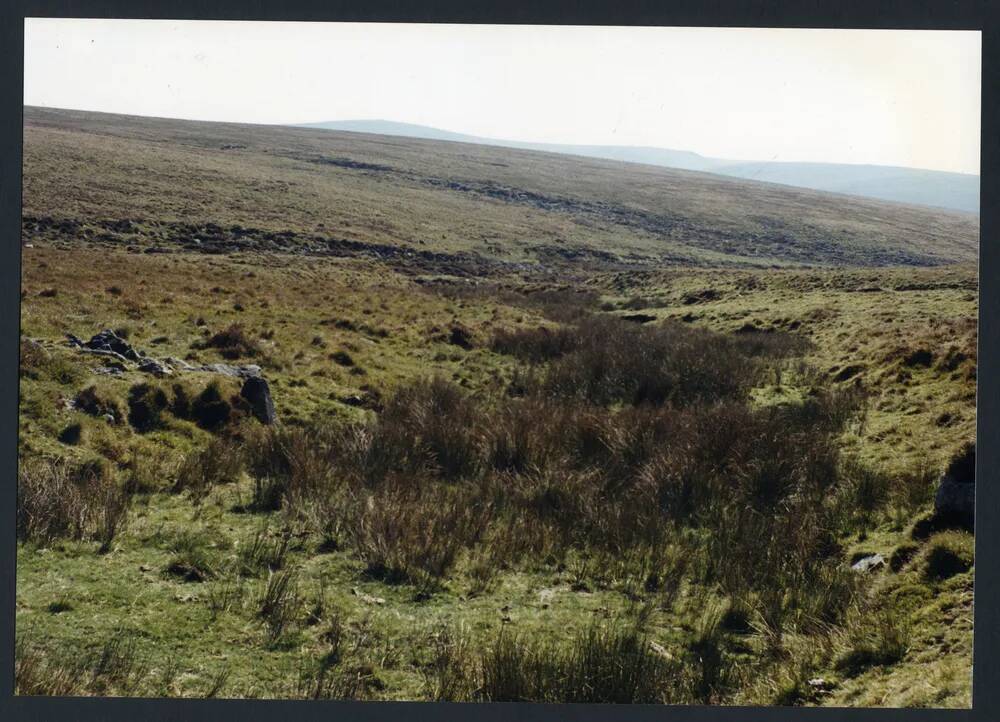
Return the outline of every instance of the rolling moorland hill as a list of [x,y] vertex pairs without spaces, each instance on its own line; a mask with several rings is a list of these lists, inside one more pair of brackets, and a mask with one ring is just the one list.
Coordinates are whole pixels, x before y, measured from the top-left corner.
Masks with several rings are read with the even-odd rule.
[[[155,119],[25,107],[25,223],[57,230],[53,199],[70,199],[58,207],[110,242],[143,239],[154,243],[195,236],[220,247],[292,247],[330,253],[354,252],[475,254],[475,261],[514,263],[591,260],[635,265],[664,263],[709,266],[930,266],[977,259],[978,217],[968,214],[903,205],[652,166],[488,146],[310,129]],[[111,151],[116,159],[96,175],[91,158]],[[129,230],[109,226],[128,220]]]
[[678,169],[702,171],[722,175],[904,203],[916,204],[977,213],[979,208],[979,177],[975,175],[901,167],[853,164],[792,162],[740,161],[707,157],[694,152],[643,146],[581,145],[524,142],[485,138],[452,132],[426,126],[381,120],[349,120],[313,123],[302,126],[335,130],[453,141],[559,153],[655,165]]

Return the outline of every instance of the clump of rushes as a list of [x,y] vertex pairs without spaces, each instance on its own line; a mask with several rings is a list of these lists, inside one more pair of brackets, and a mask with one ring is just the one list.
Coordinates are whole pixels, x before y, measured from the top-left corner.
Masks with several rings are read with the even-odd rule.
[[93,462],[74,465],[67,462],[38,459],[23,459],[19,467],[16,524],[18,540],[48,544],[59,538],[99,540],[101,552],[108,551],[113,540],[126,524],[129,510],[129,498],[106,464]]

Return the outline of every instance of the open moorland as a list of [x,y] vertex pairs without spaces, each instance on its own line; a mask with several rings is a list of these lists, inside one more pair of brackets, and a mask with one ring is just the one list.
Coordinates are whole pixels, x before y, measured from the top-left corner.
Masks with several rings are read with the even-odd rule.
[[[975,437],[978,217],[641,165],[485,146],[309,129],[192,122],[25,108],[17,587],[17,691],[26,694],[962,707],[971,704],[973,535],[933,515],[937,479]],[[267,382],[276,422],[263,402],[245,391],[259,377]]]

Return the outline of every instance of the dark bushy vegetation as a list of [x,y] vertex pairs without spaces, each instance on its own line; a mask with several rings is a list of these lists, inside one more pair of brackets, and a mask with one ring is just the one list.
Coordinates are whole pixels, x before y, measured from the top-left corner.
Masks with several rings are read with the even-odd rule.
[[140,432],[152,431],[162,427],[165,422],[163,416],[169,405],[169,397],[163,389],[156,385],[148,383],[140,383],[132,387],[129,392],[128,403],[128,419],[131,426]]
[[[615,321],[583,320],[573,329],[505,334],[494,341],[529,360],[549,359],[516,396],[474,397],[442,379],[419,380],[396,390],[376,420],[350,425],[262,428],[247,436],[244,447],[247,467],[255,482],[253,506],[266,511],[282,508],[311,521],[356,551],[374,577],[424,585],[448,575],[465,548],[509,565],[523,559],[564,559],[569,553],[593,559],[642,559],[641,583],[669,576],[666,569],[649,568],[651,551],[667,543],[682,544],[686,573],[735,597],[757,599],[755,610],[780,628],[786,618],[800,625],[837,622],[854,598],[854,582],[839,556],[838,536],[855,527],[859,502],[867,515],[880,512],[890,493],[841,460],[837,438],[864,402],[856,389],[818,390],[801,403],[754,408],[746,395],[795,345],[776,341],[765,348],[742,337],[727,337],[677,326],[648,329]],[[765,591],[789,590],[779,601],[763,601]]]
[[801,352],[804,344],[798,337],[777,332],[726,336],[668,321],[654,326],[638,326],[610,318],[588,317],[571,327],[531,329],[496,333],[493,343],[494,349],[536,363],[549,360],[549,367],[535,379],[538,393],[561,398],[575,397],[600,405],[619,403],[638,405],[642,403],[684,405],[745,397],[749,389],[761,382],[769,366],[758,359],[786,357]]
[[211,336],[204,344],[205,347],[218,349],[223,358],[234,360],[246,357],[255,357],[261,355],[261,348],[259,342],[251,337],[242,325],[238,324],[233,324]]
[[192,419],[201,427],[210,430],[215,430],[228,423],[232,415],[232,405],[224,398],[219,382],[211,382],[205,388],[191,403],[190,411]]
[[929,581],[941,581],[966,571],[972,567],[974,560],[972,536],[958,531],[947,531],[932,536],[928,541],[925,552],[923,574]]
[[100,389],[96,386],[90,385],[79,392],[75,397],[74,404],[76,408],[92,416],[101,417],[109,415],[117,421],[124,419],[125,415],[120,401],[112,395]]

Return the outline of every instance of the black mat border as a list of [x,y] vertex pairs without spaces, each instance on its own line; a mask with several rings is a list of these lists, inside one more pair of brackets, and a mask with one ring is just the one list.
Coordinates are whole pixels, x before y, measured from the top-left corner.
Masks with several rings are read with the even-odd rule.
[[[990,550],[1000,549],[1000,494],[993,470],[1000,467],[1000,356],[996,347],[1000,334],[1000,250],[996,245],[1000,200],[996,172],[1000,155],[997,120],[1000,97],[1000,3],[983,0],[840,0],[751,0],[677,0],[666,2],[521,1],[478,3],[449,0],[416,4],[398,1],[292,0],[277,2],[226,0],[6,0],[0,10],[0,331],[0,601],[0,719],[144,720],[296,719],[300,722],[334,719],[363,720],[517,720],[523,722],[539,720],[663,720],[772,722],[790,720],[863,721],[1000,720],[1000,601],[997,594],[998,564]],[[373,703],[265,701],[24,698],[12,696],[13,674],[18,331],[19,327],[23,17],[87,17],[479,23],[528,24],[716,26],[739,27],[830,27],[983,30],[983,82],[980,330],[978,424],[977,554],[973,710],[925,710],[754,708],[508,704]]]

